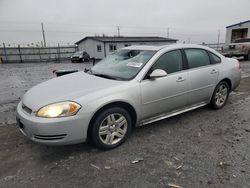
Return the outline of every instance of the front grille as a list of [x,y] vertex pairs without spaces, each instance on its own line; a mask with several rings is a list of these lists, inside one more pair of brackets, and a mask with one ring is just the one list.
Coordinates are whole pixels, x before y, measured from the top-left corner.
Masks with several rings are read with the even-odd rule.
[[26,113],[31,114],[32,112],[32,110],[23,104],[22,103],[22,108]]
[[229,49],[235,49],[235,45],[229,45]]
[[66,134],[61,134],[59,135],[34,135],[35,140],[36,139],[43,140],[59,140],[64,138],[68,135]]

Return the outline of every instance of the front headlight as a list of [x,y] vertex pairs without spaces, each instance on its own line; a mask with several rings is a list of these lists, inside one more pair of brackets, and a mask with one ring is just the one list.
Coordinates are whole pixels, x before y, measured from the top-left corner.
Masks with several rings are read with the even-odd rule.
[[37,113],[35,114],[39,117],[49,118],[62,117],[70,116],[74,115],[78,112],[81,107],[80,105],[74,102],[66,101],[67,102],[63,102],[51,104],[43,107],[39,109]]

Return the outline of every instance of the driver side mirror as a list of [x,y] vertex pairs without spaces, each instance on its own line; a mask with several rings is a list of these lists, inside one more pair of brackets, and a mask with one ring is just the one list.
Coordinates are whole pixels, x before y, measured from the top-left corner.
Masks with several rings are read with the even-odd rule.
[[167,75],[166,71],[165,71],[161,69],[157,69],[153,71],[149,76],[152,80],[153,79],[167,76]]

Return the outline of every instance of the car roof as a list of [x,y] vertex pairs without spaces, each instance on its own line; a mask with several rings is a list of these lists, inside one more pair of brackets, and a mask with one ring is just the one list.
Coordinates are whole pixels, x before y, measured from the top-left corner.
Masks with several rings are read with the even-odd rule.
[[182,44],[174,43],[176,44],[172,44],[160,46],[155,46],[143,45],[131,46],[123,48],[123,49],[136,50],[145,50],[158,51],[162,49],[171,50],[171,49],[186,48],[199,48],[209,50],[211,51],[211,48],[201,45],[191,44]]
[[157,46],[143,45],[137,45],[133,46],[129,46],[121,49],[136,50],[147,50],[154,51],[158,51],[164,47],[165,46]]

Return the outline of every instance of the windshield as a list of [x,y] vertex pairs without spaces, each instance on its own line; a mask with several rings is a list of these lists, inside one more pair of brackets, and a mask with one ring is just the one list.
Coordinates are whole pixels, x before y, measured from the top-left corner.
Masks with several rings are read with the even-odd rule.
[[127,50],[120,50],[113,53],[99,62],[98,64],[91,68],[90,72],[95,75],[99,75],[105,77],[124,80],[129,80],[136,76],[137,74],[140,70],[151,58],[156,52],[157,51],[141,50],[131,50],[125,49]]
[[74,55],[82,55],[83,52],[81,51],[77,52],[75,52]]

